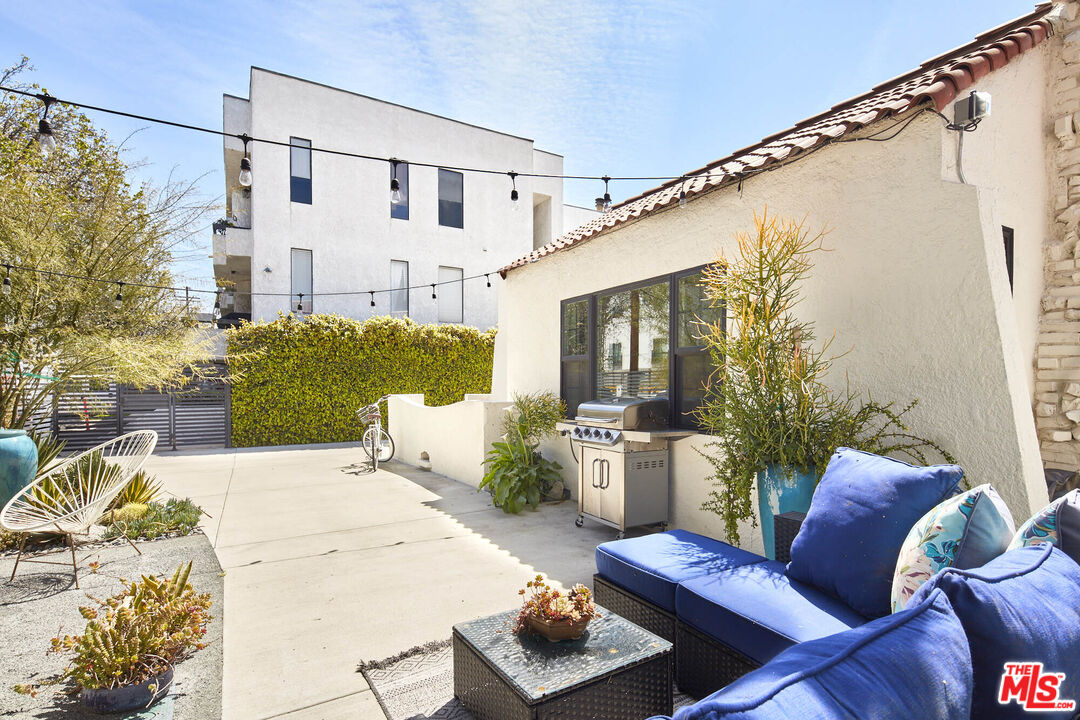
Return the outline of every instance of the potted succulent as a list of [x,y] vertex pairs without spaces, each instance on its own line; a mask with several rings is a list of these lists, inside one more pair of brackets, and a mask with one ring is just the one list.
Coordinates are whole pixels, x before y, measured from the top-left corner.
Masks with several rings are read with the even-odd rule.
[[771,559],[774,554],[773,516],[790,510],[807,511],[819,477],[836,448],[846,446],[881,454],[905,454],[918,463],[927,463],[926,451],[935,450],[951,463],[953,458],[935,443],[912,433],[904,420],[917,401],[895,410],[892,403],[863,402],[855,392],[837,392],[824,383],[835,356],[828,354],[832,339],[815,346],[814,324],[797,319],[793,310],[801,299],[800,286],[812,268],[812,256],[822,249],[824,231],[811,235],[800,222],[769,217],[755,215],[755,232],[736,234],[737,245],[731,256],[723,255],[703,272],[702,284],[713,307],[725,307],[726,319],[698,325],[716,370],[696,415],[702,429],[714,437],[703,454],[712,465],[714,487],[702,508],[721,515],[728,540],[739,543],[738,521],[750,520],[761,524],[765,550]]
[[526,588],[518,591],[525,598],[512,630],[516,634],[537,634],[553,642],[579,639],[585,631],[590,620],[598,616],[596,606],[592,599],[590,590],[582,584],[576,584],[567,592],[562,592],[544,583],[541,574],[527,582]]
[[[88,621],[83,634],[58,636],[52,639],[49,651],[70,656],[72,661],[60,674],[41,685],[54,685],[67,680],[80,688],[82,703],[95,712],[124,712],[148,707],[169,693],[173,676],[173,665],[202,647],[211,603],[209,594],[196,594],[188,580],[192,567],[190,563],[177,569],[171,578],[143,577],[140,582],[131,583],[115,596],[102,600],[95,600],[96,607],[80,607],[80,612]],[[39,685],[17,685],[15,691],[33,695],[38,691]]]

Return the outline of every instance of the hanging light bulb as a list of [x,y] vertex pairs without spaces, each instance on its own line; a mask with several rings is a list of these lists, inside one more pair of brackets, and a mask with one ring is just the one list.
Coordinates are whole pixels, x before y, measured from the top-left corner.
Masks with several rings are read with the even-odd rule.
[[304,295],[301,291],[298,295],[298,301],[296,309],[299,313],[303,311],[303,297]]
[[117,282],[118,288],[117,293],[114,298],[114,307],[118,310],[122,308],[123,302],[122,290],[123,286],[123,282]]
[[685,208],[687,201],[685,189],[681,189],[679,195],[679,208]]
[[518,202],[519,198],[519,194],[516,188],[516,181],[517,173],[511,170],[508,174],[512,181],[512,189],[510,197],[513,204],[511,208],[515,211],[519,210],[520,206]]
[[10,264],[5,264],[5,276],[1,287],[3,295],[10,295],[12,288],[10,280],[10,271],[11,267]]
[[36,97],[42,100],[44,107],[44,112],[42,117],[39,121],[38,137],[37,138],[40,150],[46,158],[57,148],[57,142],[52,128],[47,118],[50,107],[56,100],[46,94],[41,94]]
[[242,187],[250,187],[252,184],[252,174],[250,157],[248,153],[248,145],[251,139],[245,133],[239,137],[244,142],[244,156],[241,160],[238,181]]
[[602,199],[603,203],[602,211],[607,212],[611,210],[612,202],[608,187],[609,182],[611,178],[605,175],[602,179],[605,185],[605,192]]
[[402,203],[402,195],[400,191],[400,184],[397,175],[397,166],[400,161],[396,159],[391,159],[392,169],[392,177],[390,185],[391,193],[391,203],[396,205]]
[[213,311],[215,315],[220,313],[221,307],[220,294],[216,292],[215,297],[215,302],[214,306]]
[[374,297],[374,293],[372,290],[370,293],[370,307],[374,308],[376,305]]
[[431,285],[432,291],[432,296],[431,296],[433,300],[437,298],[435,287],[435,283]]
[[488,288],[492,287],[491,286],[491,282],[488,274],[485,274],[486,283]]

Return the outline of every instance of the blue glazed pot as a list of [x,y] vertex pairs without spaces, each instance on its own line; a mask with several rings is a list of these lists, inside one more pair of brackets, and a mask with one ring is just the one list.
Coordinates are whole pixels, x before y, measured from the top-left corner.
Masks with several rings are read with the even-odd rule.
[[37,446],[23,429],[0,429],[0,508],[35,479],[38,465]]
[[800,473],[794,468],[768,464],[764,472],[759,472],[757,476],[759,520],[765,545],[765,554],[770,559],[775,560],[775,546],[774,515],[792,511],[805,512],[809,509],[818,478],[816,473]]

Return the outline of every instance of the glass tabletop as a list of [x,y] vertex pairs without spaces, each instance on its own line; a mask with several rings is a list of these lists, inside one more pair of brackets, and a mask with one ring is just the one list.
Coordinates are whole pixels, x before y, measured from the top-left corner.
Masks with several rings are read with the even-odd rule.
[[575,641],[551,642],[540,636],[513,635],[512,627],[518,611],[514,610],[455,625],[454,630],[479,653],[508,677],[523,695],[533,701],[670,650],[673,644],[597,605],[601,617],[591,621],[582,637]]

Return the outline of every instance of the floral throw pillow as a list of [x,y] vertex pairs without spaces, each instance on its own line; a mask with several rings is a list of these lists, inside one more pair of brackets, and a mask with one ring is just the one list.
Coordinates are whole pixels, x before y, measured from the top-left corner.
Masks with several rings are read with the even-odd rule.
[[1021,547],[1043,543],[1049,543],[1055,545],[1080,564],[1080,489],[1070,492],[1052,502],[1037,513],[1020,527],[1009,546],[1010,550]]
[[901,547],[893,580],[891,599],[893,613],[903,609],[918,588],[943,568],[971,569],[981,566],[1006,550],[1015,532],[1014,522],[1008,508],[994,489],[987,483],[943,501],[924,515],[912,528]]

